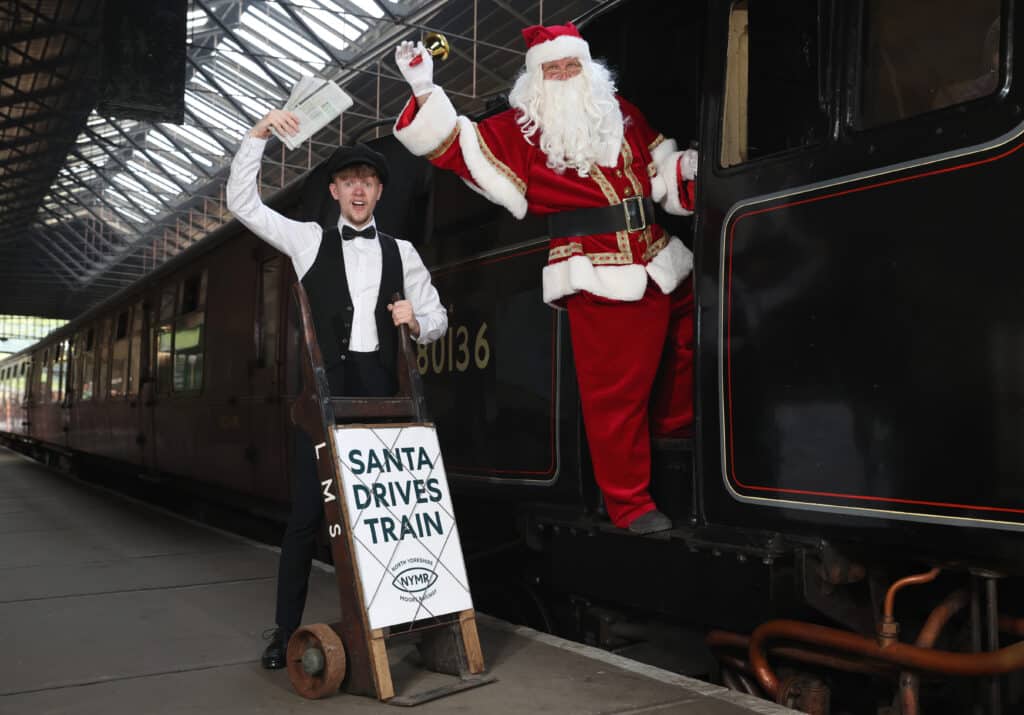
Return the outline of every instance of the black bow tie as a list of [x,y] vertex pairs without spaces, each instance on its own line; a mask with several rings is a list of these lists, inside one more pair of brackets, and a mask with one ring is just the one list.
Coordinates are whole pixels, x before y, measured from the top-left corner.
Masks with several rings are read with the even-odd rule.
[[371,225],[361,230],[357,230],[348,225],[343,225],[341,233],[343,240],[350,240],[357,237],[368,239],[372,239],[376,238],[376,229]]

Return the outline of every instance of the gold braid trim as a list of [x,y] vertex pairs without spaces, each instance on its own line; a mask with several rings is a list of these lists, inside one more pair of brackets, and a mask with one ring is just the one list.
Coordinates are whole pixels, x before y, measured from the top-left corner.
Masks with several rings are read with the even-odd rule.
[[581,244],[577,242],[572,242],[549,249],[549,262],[568,258],[574,255],[585,255]]
[[644,252],[644,261],[648,263],[665,248],[668,242],[669,238],[668,234],[664,234],[661,238],[651,244]]
[[526,190],[526,183],[521,179],[506,165],[496,158],[484,140],[476,123],[473,123],[479,145],[486,159],[497,171],[514,184],[519,193],[525,196]]
[[[616,231],[616,237],[619,253],[587,254],[597,266],[599,260],[602,264],[632,264],[632,255],[627,230]],[[598,185],[610,205],[615,205],[621,203],[621,198],[616,192],[602,171],[601,167],[596,164],[592,164],[589,175]],[[620,153],[628,152],[628,143],[624,140]]]
[[659,133],[655,138],[649,145],[649,149],[652,153],[655,148],[665,141],[665,136]]
[[427,154],[425,158],[429,161],[431,161],[443,155],[452,145],[458,138],[461,129],[457,123],[456,126],[444,141],[436,148]]

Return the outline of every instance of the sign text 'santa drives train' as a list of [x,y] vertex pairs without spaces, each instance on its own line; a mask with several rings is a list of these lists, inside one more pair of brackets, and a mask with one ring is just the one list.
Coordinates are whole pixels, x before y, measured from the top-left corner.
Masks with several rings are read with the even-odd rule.
[[[533,624],[611,645],[644,633],[621,613],[642,613],[708,627],[708,640],[726,684],[816,712],[860,713],[1008,712],[1021,705],[1022,680],[1024,619],[1024,424],[1024,90],[1013,62],[1024,25],[1016,0],[709,0],[683,3],[634,0],[616,4],[582,28],[594,52],[618,70],[620,93],[643,109],[654,127],[701,150],[694,220],[662,219],[694,248],[697,310],[697,426],[695,439],[657,441],[652,490],[677,527],[666,539],[629,536],[601,520],[599,493],[589,472],[565,315],[543,305],[539,283],[547,245],[543,221],[517,220],[386,138],[374,143],[391,161],[394,175],[376,215],[383,230],[415,242],[451,315],[448,334],[417,353],[430,411],[437,425],[471,572],[504,575],[521,590],[505,594]],[[97,461],[258,510],[288,501],[289,405],[298,391],[298,345],[288,260],[233,222],[149,276],[29,349],[0,363],[0,433],[31,452]],[[327,183],[316,170],[269,202],[280,211],[307,219],[303,194]]]

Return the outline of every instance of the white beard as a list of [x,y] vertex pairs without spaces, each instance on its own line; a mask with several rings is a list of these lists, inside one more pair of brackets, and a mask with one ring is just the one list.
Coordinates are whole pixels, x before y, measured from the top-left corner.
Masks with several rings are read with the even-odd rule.
[[571,168],[581,176],[587,176],[593,164],[610,167],[617,163],[624,132],[622,115],[615,93],[615,83],[609,70],[599,62],[585,62],[582,72],[574,78],[563,80],[544,80],[539,68],[532,72],[524,71],[517,80],[509,97],[510,105],[519,112],[517,120],[528,143],[540,131],[540,148],[546,156],[548,167],[559,173]]

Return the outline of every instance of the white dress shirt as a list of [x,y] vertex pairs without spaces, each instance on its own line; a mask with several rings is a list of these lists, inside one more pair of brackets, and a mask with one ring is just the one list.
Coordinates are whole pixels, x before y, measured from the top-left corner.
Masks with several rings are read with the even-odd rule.
[[[297,279],[301,279],[315,262],[324,231],[316,222],[302,222],[290,219],[265,206],[259,197],[256,180],[266,140],[246,135],[233,161],[226,187],[227,208],[251,231],[291,259]],[[340,238],[341,227],[351,224],[342,217],[339,221],[337,240],[341,241],[349,291],[353,306],[353,318],[349,346],[351,351],[366,352],[377,350],[379,345],[374,312],[380,287],[382,260],[379,240],[370,240],[357,237],[346,241]],[[425,345],[441,337],[447,329],[447,314],[430,279],[430,275],[415,248],[408,241],[396,239],[402,263],[404,295],[411,302],[420,330],[417,342]],[[376,225],[372,218],[368,225]]]

